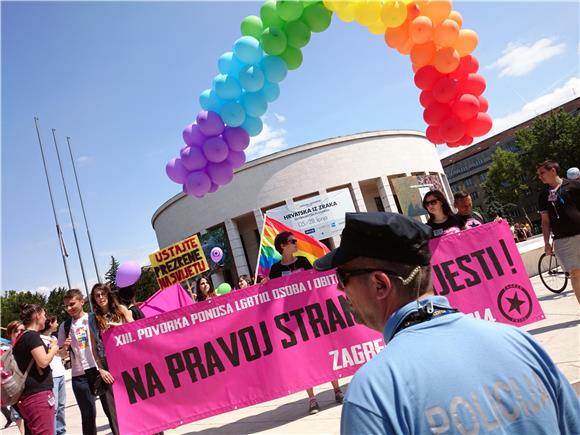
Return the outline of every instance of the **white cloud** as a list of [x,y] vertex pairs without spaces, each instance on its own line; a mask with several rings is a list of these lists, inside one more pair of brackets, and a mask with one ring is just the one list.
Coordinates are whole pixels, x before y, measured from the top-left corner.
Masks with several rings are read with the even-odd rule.
[[44,295],[48,297],[53,289],[58,288],[58,287],[63,285],[64,284],[59,285],[55,284],[51,286],[42,286],[38,287],[31,292],[34,293],[36,292]]
[[284,122],[286,118],[284,116],[274,112],[273,114],[280,123]]
[[537,66],[555,56],[564,52],[565,48],[565,43],[556,44],[555,38],[543,38],[535,42],[527,45],[519,42],[510,42],[502,52],[502,56],[488,67],[493,68],[500,69],[499,77],[518,77],[523,76],[534,70]]
[[77,158],[77,162],[80,167],[84,166],[94,161],[96,157],[92,156],[80,156]]
[[253,138],[247,151],[248,156],[248,160],[253,160],[288,148],[289,146],[286,141],[286,137],[287,131],[283,128],[274,124],[282,123],[285,118],[279,114],[274,114],[278,122],[270,122],[274,120],[267,116],[263,120],[263,130],[259,135]]
[[[477,142],[511,128],[563,104],[580,96],[580,77],[571,77],[563,86],[556,88],[549,93],[543,95],[526,104],[519,110],[498,118],[494,118],[492,130],[482,138],[478,138]],[[457,152],[466,147],[450,148],[444,145],[440,145],[436,148],[441,159]]]

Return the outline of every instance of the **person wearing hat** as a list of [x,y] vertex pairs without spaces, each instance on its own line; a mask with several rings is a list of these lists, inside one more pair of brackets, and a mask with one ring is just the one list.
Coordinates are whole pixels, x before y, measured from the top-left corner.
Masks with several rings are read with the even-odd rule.
[[463,434],[470,433],[580,434],[580,404],[571,386],[541,346],[526,332],[512,326],[480,320],[464,315],[451,307],[445,297],[434,295],[431,282],[430,249],[431,228],[421,223],[395,213],[347,213],[340,246],[314,262],[315,270],[324,271],[336,268],[337,288],[345,292],[357,322],[383,333],[386,347],[354,375],[346,394],[341,420],[341,434]]
[[[540,193],[538,200],[538,209],[541,215],[541,224],[545,247],[545,254],[550,255],[555,254],[561,266],[570,276],[571,283],[577,299],[580,304],[580,181],[559,178],[560,168],[558,163],[552,160],[546,160],[536,166],[538,176],[541,182],[545,184],[547,188]],[[553,235],[553,246],[550,242],[550,235]]]

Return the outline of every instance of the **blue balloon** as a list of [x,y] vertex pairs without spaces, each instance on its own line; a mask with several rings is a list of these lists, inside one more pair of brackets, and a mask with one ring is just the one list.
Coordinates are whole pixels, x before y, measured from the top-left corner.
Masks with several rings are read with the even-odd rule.
[[241,127],[247,131],[248,135],[253,137],[259,135],[263,128],[263,124],[260,118],[252,117],[247,115],[245,120]]
[[256,92],[262,89],[264,85],[265,80],[264,75],[261,69],[258,65],[249,65],[240,71],[239,77],[239,81],[242,87],[247,91],[252,92]]
[[246,114],[243,108],[240,103],[231,101],[225,103],[220,110],[220,114],[222,119],[225,124],[232,127],[236,127],[241,126],[244,122],[246,118]]
[[259,117],[266,113],[268,105],[266,100],[264,96],[260,93],[250,93],[244,92],[241,97],[240,101],[247,115],[254,117]]
[[239,73],[243,68],[247,66],[246,63],[242,62],[235,54],[231,52],[227,52],[222,54],[218,60],[218,69],[220,73],[226,75],[230,75],[234,77],[238,77]]
[[268,55],[263,57],[260,63],[261,68],[264,73],[266,79],[273,83],[278,83],[282,81],[286,76],[288,72],[288,68],[285,61],[279,57],[275,56]]
[[259,62],[262,57],[262,49],[258,40],[251,36],[243,36],[237,40],[234,44],[234,48],[233,50],[236,56],[243,62],[247,64],[254,64]]
[[212,89],[207,89],[201,93],[199,99],[200,104],[203,109],[207,111],[211,111],[218,112],[221,107],[223,106],[224,102]]
[[280,92],[280,88],[278,84],[267,81],[265,81],[264,85],[260,93],[265,97],[266,101],[271,103],[272,102],[276,100],[279,96]]
[[240,85],[237,79],[231,75],[227,75],[219,74],[214,78],[213,83],[213,89],[217,95],[219,97],[225,100],[231,100],[239,98],[241,94],[242,90]]

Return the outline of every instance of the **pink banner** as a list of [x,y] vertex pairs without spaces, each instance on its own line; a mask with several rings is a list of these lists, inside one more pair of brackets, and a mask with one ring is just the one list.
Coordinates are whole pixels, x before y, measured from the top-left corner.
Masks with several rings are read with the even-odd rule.
[[143,303],[139,307],[145,316],[145,317],[149,317],[177,309],[193,304],[192,298],[182,286],[179,283],[164,289],[158,291]]
[[436,293],[447,297],[451,305],[465,313],[483,319],[521,326],[541,320],[545,318],[507,223],[507,221],[491,223],[435,239],[429,243],[433,251],[432,266],[433,283]]
[[110,371],[115,379],[114,394],[120,428],[123,434],[152,433],[225,412],[288,395],[332,380],[351,375],[385,346],[381,335],[355,323],[346,298],[336,290],[336,279],[333,271],[324,273],[306,271],[271,281],[263,286],[255,286],[133,323],[112,328],[104,338]]

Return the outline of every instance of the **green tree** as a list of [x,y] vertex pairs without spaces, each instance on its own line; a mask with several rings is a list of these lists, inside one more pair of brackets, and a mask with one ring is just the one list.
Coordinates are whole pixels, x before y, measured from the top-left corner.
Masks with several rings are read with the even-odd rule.
[[492,159],[492,163],[489,168],[486,181],[483,185],[489,199],[502,204],[517,203],[519,199],[528,189],[528,185],[523,182],[523,171],[518,154],[499,148],[494,153]]
[[9,290],[5,292],[3,296],[0,296],[0,306],[1,324],[4,329],[7,324],[14,320],[19,320],[20,305],[28,303],[38,304],[45,307],[47,299],[46,296],[38,292]]
[[159,287],[153,268],[149,267],[143,267],[141,275],[138,281],[134,284],[135,292],[135,297],[136,301],[141,302],[146,300],[156,292],[159,290]]
[[64,287],[59,287],[52,290],[49,295],[46,302],[45,309],[47,313],[53,315],[57,316],[59,324],[60,323],[68,318],[68,316],[64,308],[64,295],[67,289]]
[[116,275],[120,264],[119,263],[115,258],[114,256],[111,256],[111,262],[109,270],[106,272],[105,277],[105,283],[113,290],[117,289],[116,288]]

